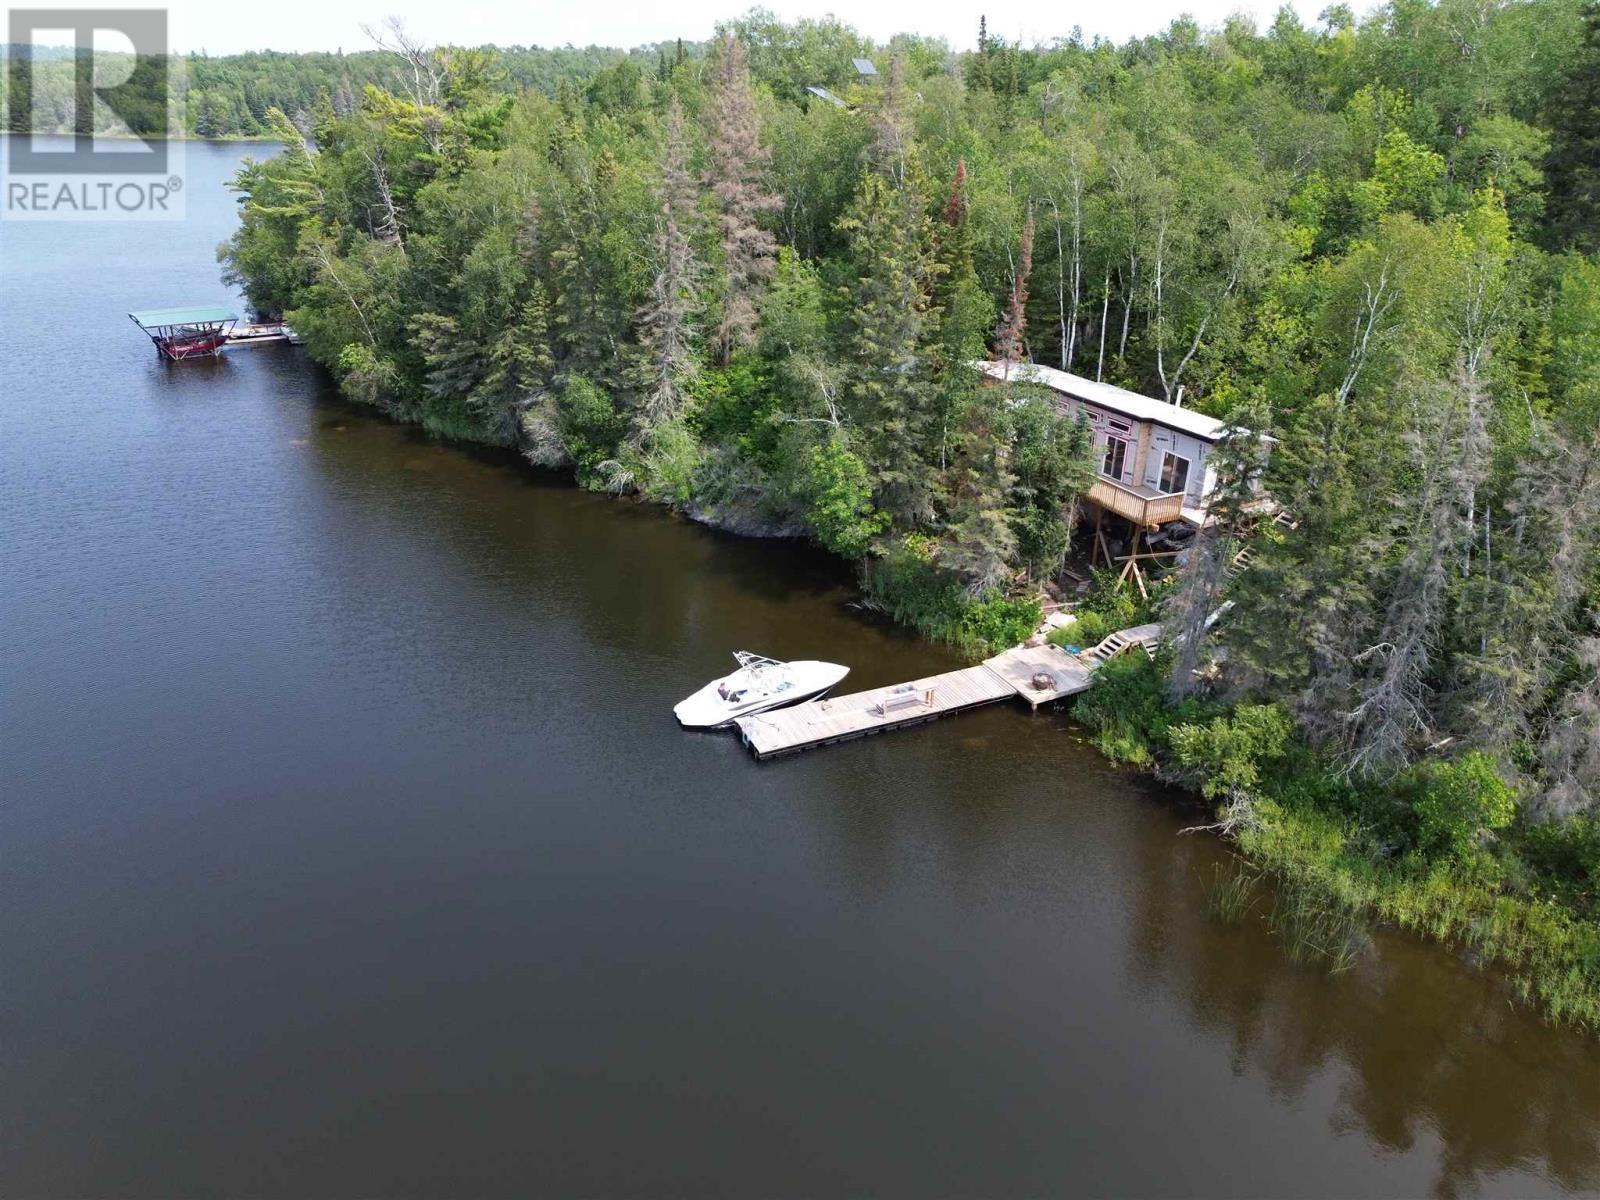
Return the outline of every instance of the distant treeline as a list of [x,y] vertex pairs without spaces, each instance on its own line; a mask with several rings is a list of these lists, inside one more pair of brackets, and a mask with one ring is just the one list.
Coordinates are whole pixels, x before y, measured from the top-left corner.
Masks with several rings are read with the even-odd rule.
[[[161,59],[146,63],[120,90],[115,106],[98,106],[85,132],[108,133],[124,122],[135,133],[158,133],[167,125],[164,98],[170,88],[184,103],[174,106],[171,133],[203,138],[270,137],[269,111],[279,109],[300,128],[308,131],[321,104],[342,118],[357,111],[365,87],[397,88],[404,57],[390,50],[375,49],[353,53],[286,53],[267,51],[217,57],[192,54],[177,59],[170,83],[163,75]],[[704,56],[704,45],[678,42],[625,50],[606,47],[498,47],[494,86],[512,95],[531,91],[552,97],[562,79],[582,84],[604,70],[626,63],[640,74],[660,74],[682,59]],[[34,60],[25,82],[28,105],[14,104],[9,70],[0,73],[0,101],[9,131],[74,133],[74,51],[70,48],[6,44],[2,56]],[[120,78],[131,55],[101,54],[96,65],[106,78]]]

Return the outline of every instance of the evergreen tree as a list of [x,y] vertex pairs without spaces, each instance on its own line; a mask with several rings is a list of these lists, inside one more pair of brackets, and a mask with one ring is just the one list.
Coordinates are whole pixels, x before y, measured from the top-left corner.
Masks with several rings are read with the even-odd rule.
[[966,197],[967,176],[964,158],[959,160],[952,180],[951,189],[936,229],[939,273],[933,293],[940,313],[941,344],[939,348],[937,404],[937,464],[941,470],[949,463],[954,438],[980,393],[980,377],[968,364],[984,356],[984,343],[993,322],[993,303],[978,279]]
[[632,443],[642,449],[662,427],[676,422],[684,412],[698,365],[694,342],[700,304],[698,288],[703,272],[692,243],[692,225],[697,214],[694,182],[687,165],[688,151],[683,110],[674,94],[665,116],[660,215],[657,228],[656,271],[646,300],[638,312],[639,338],[644,357],[640,374],[642,400],[634,416]]
[[1016,478],[1009,469],[1010,449],[1005,432],[989,415],[975,410],[971,415],[950,485],[951,507],[946,529],[940,541],[939,562],[961,579],[971,595],[982,596],[1001,591],[1008,582],[1019,544],[1006,501]]
[[845,344],[850,367],[846,393],[852,421],[859,434],[873,478],[877,505],[903,525],[915,525],[933,516],[932,483],[926,455],[931,422],[928,343],[937,332],[937,312],[930,305],[930,288],[937,274],[920,205],[878,172],[864,175],[853,206],[839,226],[849,236],[853,282],[841,295],[847,306]]
[[1060,569],[1070,545],[1070,533],[1077,521],[1079,500],[1096,478],[1093,433],[1085,417],[1066,418],[1057,407],[1051,393],[1037,385],[1013,384],[1005,386],[991,402],[1005,404],[1013,432],[1010,464],[1016,476],[1011,498],[1012,517],[1017,536],[1017,557],[1035,578],[1050,578]]
[[1552,89],[1551,147],[1546,166],[1549,189],[1548,208],[1554,240],[1588,254],[1600,254],[1600,0],[1590,0],[1583,13],[1582,41],[1564,83]]
[[1192,694],[1200,686],[1195,674],[1203,663],[1203,647],[1223,599],[1230,566],[1248,538],[1255,520],[1251,509],[1259,498],[1259,486],[1268,457],[1265,435],[1270,419],[1265,407],[1255,403],[1239,410],[1208,459],[1208,469],[1215,472],[1216,482],[1209,498],[1208,519],[1188,550],[1175,587],[1162,612],[1165,630],[1175,648],[1168,690],[1176,700]]
[[913,137],[903,58],[897,53],[892,59],[877,91],[870,115],[871,136],[863,154],[869,168],[887,176],[898,186],[904,187],[910,181],[912,170]]
[[1021,233],[1018,250],[1018,259],[1006,312],[996,334],[995,355],[1008,375],[1012,367],[1024,361],[1027,354],[1026,335],[1028,288],[1033,265],[1034,221],[1031,205],[1027,211]]
[[977,90],[991,90],[993,86],[990,53],[990,46],[986,24],[986,16],[980,15],[976,53],[968,59],[966,76],[968,87]]
[[735,349],[754,345],[760,290],[773,271],[776,248],[774,235],[760,223],[764,216],[782,209],[782,200],[764,190],[763,175],[771,154],[760,141],[760,117],[752,90],[744,44],[730,33],[719,42],[709,106],[709,157],[706,179],[719,208],[724,282],[720,320],[715,339],[715,360],[725,366]]

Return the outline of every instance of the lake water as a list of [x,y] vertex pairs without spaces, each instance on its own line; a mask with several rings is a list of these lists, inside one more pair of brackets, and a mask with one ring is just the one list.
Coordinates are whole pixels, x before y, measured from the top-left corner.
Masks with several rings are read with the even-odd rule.
[[218,361],[164,365],[125,316],[128,309],[227,300],[212,255],[234,218],[223,182],[248,148],[192,145],[184,223],[0,226],[0,1015],[0,1194],[8,1197],[1004,1194],[1268,1195],[1564,1194],[1600,1188],[1600,1047],[1511,1007],[1500,984],[1436,948],[1386,935],[1344,976],[1292,965],[1263,927],[1221,925],[1207,915],[1202,881],[1226,855],[1172,796],[1112,768],[1082,744],[1066,716],[1007,707],[757,765],[731,736],[681,733],[669,707],[745,649],[850,663],[849,688],[924,675],[954,660],[853,612],[847,571],[796,544],[735,540],[648,508],[585,493],[505,457],[453,449],[341,403],[298,348],[235,349]]

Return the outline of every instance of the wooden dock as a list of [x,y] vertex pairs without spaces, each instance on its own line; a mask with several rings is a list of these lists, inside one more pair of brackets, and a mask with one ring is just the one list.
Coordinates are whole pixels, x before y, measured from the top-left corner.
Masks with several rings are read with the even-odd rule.
[[759,759],[782,755],[932,721],[940,717],[1020,696],[1033,707],[1088,689],[1094,665],[1055,646],[1016,647],[975,666],[848,695],[823,699],[737,719],[736,724],[745,743]]
[[226,344],[230,346],[249,346],[278,343],[298,344],[300,338],[290,327],[279,322],[268,322],[236,325],[228,336]]
[[1003,679],[1013,691],[1035,709],[1042,704],[1084,691],[1089,685],[1093,669],[1089,663],[1055,646],[1046,644],[1038,646],[1019,646],[986,660],[983,666]]

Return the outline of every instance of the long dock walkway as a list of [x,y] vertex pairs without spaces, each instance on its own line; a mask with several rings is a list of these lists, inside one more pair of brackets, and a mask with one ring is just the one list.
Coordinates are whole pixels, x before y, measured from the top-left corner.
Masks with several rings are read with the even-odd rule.
[[1095,669],[1108,657],[1136,645],[1149,652],[1159,634],[1159,626],[1146,626],[1113,634],[1094,649],[1077,656],[1052,645],[1014,647],[975,666],[843,696],[828,698],[736,719],[742,739],[758,759],[772,757],[929,722],[940,717],[1021,696],[1032,708],[1088,689]]

